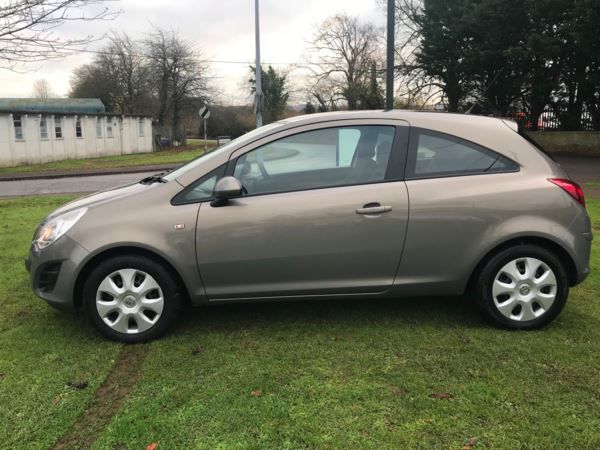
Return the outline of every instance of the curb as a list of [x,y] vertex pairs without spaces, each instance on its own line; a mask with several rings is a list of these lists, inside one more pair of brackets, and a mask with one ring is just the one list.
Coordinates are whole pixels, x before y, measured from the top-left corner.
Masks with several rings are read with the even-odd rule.
[[131,173],[156,172],[172,169],[177,167],[181,164],[169,164],[165,165],[139,166],[116,168],[81,170],[76,172],[72,171],[35,172],[33,173],[18,173],[0,174],[0,182],[5,181],[36,180],[41,179],[50,179],[72,177],[81,177],[101,175],[114,175]]

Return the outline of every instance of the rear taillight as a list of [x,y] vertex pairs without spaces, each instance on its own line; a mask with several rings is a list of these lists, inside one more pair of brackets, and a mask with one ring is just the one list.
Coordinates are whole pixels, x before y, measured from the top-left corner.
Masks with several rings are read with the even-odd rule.
[[552,178],[548,180],[561,188],[570,195],[580,204],[585,208],[586,207],[585,202],[584,194],[580,186],[575,182],[571,180],[567,179],[556,178]]

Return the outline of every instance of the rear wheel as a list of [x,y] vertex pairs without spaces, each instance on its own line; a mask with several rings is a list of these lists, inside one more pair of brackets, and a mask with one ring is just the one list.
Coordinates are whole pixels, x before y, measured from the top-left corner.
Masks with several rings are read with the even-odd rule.
[[102,262],[91,272],[83,287],[83,296],[86,312],[92,323],[99,332],[109,339],[129,343],[143,342],[162,336],[175,321],[180,308],[180,303],[176,285],[169,273],[162,265],[146,257],[132,255],[115,257]]
[[513,329],[529,329],[542,327],[554,319],[562,310],[566,302],[569,291],[568,277],[565,268],[555,254],[544,248],[532,245],[522,245],[506,249],[493,256],[482,268],[476,289],[477,300],[480,308],[486,316],[497,324]]

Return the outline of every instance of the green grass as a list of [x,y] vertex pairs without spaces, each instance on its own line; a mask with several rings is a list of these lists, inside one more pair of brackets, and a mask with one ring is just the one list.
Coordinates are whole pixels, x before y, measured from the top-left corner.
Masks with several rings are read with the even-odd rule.
[[[102,340],[90,332],[83,322],[73,314],[55,312],[32,295],[23,263],[35,226],[52,209],[71,197],[49,197],[0,202],[0,447],[5,448],[48,448],[75,419],[109,371],[120,347]],[[89,385],[86,389],[78,390],[68,387],[67,382],[87,381]]]
[[[176,164],[184,163],[202,154],[204,150],[204,140],[194,139],[190,139],[188,144],[184,147],[177,149],[155,152],[101,157],[97,158],[81,159],[75,159],[45,163],[44,164],[22,165],[14,167],[0,167],[0,174],[13,173],[25,173],[63,171],[69,171],[118,168],[151,165]],[[208,141],[208,149],[214,148],[216,141]]]
[[[587,199],[596,234],[592,260],[593,273],[584,284],[572,290],[566,309],[552,325],[538,332],[512,332],[496,329],[484,323],[466,300],[430,298],[394,301],[349,301],[234,305],[199,309],[186,314],[172,334],[149,345],[138,382],[93,446],[98,449],[140,449],[155,441],[159,449],[192,448],[460,448],[475,437],[477,448],[600,448],[600,200]],[[86,322],[72,315],[52,311],[30,293],[21,260],[38,220],[67,198],[49,197],[0,201],[0,387],[0,440],[3,448],[45,448],[67,430],[105,376],[121,347],[98,338]],[[79,392],[65,386],[68,381],[83,378],[91,382],[88,388]],[[451,394],[450,400],[430,397],[438,393]]]

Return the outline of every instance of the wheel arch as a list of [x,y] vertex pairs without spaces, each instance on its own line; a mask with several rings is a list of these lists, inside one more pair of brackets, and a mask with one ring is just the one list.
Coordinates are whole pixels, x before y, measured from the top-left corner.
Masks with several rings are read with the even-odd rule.
[[75,308],[79,309],[83,303],[82,295],[83,285],[91,272],[101,261],[118,256],[133,255],[145,257],[154,261],[162,265],[169,273],[177,285],[179,291],[182,295],[183,305],[190,305],[190,295],[188,287],[179,273],[171,263],[167,259],[155,252],[146,248],[127,245],[129,246],[122,246],[105,249],[96,254],[86,261],[81,269],[78,273],[73,288],[73,303]]
[[498,253],[509,248],[524,245],[535,245],[546,249],[556,254],[559,259],[564,262],[569,282],[569,286],[574,286],[577,282],[577,268],[574,259],[562,245],[551,239],[545,237],[535,236],[520,236],[508,240],[498,244],[490,250],[480,259],[471,273],[466,287],[468,291],[472,289],[476,280],[484,265],[488,260]]

